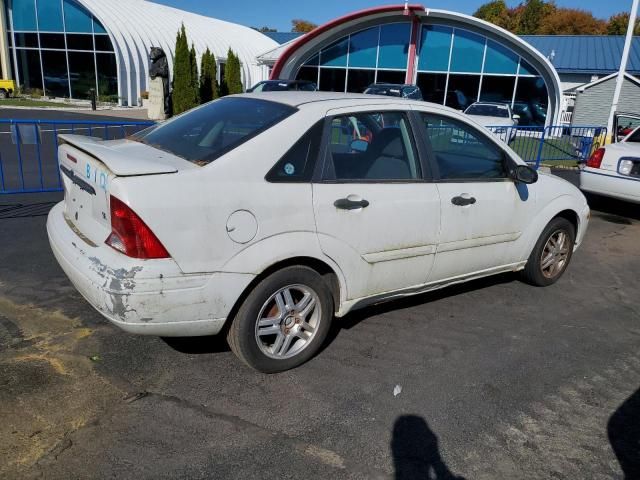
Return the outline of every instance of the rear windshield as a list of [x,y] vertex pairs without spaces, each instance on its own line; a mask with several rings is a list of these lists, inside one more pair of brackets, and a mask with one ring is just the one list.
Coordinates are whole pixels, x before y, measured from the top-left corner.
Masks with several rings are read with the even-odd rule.
[[263,100],[244,98],[225,98],[210,103],[186,113],[174,119],[145,130],[135,135],[131,139],[173,154],[199,165],[205,165],[234,149],[260,133],[270,128],[292,114],[296,109],[287,105]]
[[508,118],[509,116],[508,107],[505,105],[495,105],[481,104],[477,104],[469,107],[465,113],[472,115],[485,116],[497,117]]

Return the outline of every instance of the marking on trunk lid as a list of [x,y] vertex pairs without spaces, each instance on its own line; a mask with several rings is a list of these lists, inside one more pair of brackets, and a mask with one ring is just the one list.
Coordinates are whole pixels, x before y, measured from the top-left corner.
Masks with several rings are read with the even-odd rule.
[[77,176],[75,174],[72,170],[68,168],[61,164],[60,169],[64,175],[65,175],[75,184],[82,190],[92,195],[96,195],[96,189],[88,183]]

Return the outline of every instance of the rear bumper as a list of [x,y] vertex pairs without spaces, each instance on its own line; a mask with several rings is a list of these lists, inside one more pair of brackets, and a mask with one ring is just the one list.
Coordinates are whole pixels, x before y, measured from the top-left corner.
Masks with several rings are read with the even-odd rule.
[[615,172],[611,171],[586,167],[580,173],[580,188],[584,191],[632,202],[636,203],[640,203],[640,180],[619,175]]
[[106,245],[92,246],[79,237],[68,224],[64,216],[64,204],[60,203],[53,208],[48,216],[47,229],[52,250],[58,262],[75,287],[90,304],[111,322],[126,331],[131,333],[163,336],[197,336],[218,334],[222,329],[231,310],[244,290],[253,279],[253,275],[225,273],[197,274],[183,274],[173,259],[151,260],[141,260],[128,258]]

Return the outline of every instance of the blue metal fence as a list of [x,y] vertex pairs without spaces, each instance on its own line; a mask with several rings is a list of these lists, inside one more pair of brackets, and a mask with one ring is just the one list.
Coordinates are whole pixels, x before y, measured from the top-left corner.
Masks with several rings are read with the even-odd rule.
[[[63,190],[57,159],[58,133],[70,133],[99,137],[105,140],[124,138],[155,123],[150,121],[74,121],[18,120],[0,119],[0,194],[19,193],[53,192]],[[587,160],[594,150],[605,144],[608,129],[598,126],[550,126],[546,127],[508,126],[486,127],[506,143],[527,162],[538,168],[542,165],[576,165]]]
[[587,160],[594,150],[605,144],[607,135],[607,128],[600,126],[553,126],[541,127],[515,126],[511,127],[505,126],[490,126],[489,129],[512,148],[522,159],[538,168],[542,165],[555,166],[561,165],[566,166],[574,166]]
[[94,121],[86,120],[72,121],[26,120],[0,119],[0,194],[50,192],[62,191],[62,182],[57,162],[58,134],[65,133],[98,137],[106,140],[124,138],[155,123],[148,121]]

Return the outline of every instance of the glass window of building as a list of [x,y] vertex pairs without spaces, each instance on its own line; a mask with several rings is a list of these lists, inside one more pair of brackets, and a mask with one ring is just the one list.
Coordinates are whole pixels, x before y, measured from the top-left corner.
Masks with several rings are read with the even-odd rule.
[[[105,29],[85,8],[73,0],[13,0],[8,21],[9,25],[13,23],[15,32],[9,35],[9,47],[16,52],[14,68],[16,79],[25,92],[40,91],[49,96],[82,99],[89,99],[89,89],[96,89],[100,100],[117,101],[117,66],[113,46]],[[96,79],[96,65],[100,70]]]
[[403,23],[401,24],[391,24],[382,26],[380,32],[380,40],[378,64],[378,68],[393,69],[402,69],[406,70],[408,61],[408,50],[410,41],[411,27],[410,23]]
[[349,46],[349,66],[352,68],[370,68],[375,69],[377,65],[377,59],[379,35],[379,28],[372,28],[352,35],[351,34]]
[[66,53],[63,51],[58,51],[42,50],[42,59],[45,91],[48,95],[52,95],[58,97],[69,97],[69,82],[66,59]]
[[63,20],[62,3],[60,0],[38,0],[37,4],[38,24],[40,31],[51,32],[64,32]]
[[485,39],[479,35],[459,29],[455,29],[454,36],[450,72],[481,73],[483,61],[485,44]]
[[35,0],[20,0],[12,2],[13,24],[13,29],[16,31],[37,31],[36,9]]
[[64,0],[64,11],[65,27],[67,32],[93,33],[93,32],[91,15],[81,6],[71,0]]
[[16,49],[17,68],[21,79],[23,79],[21,85],[25,93],[29,93],[38,90],[42,90],[43,86],[42,81],[42,75],[40,65],[40,58],[39,51],[37,50]]
[[422,30],[422,41],[419,55],[418,70],[436,72],[447,72],[449,68],[450,53],[453,30],[452,28],[439,26],[425,26]]

